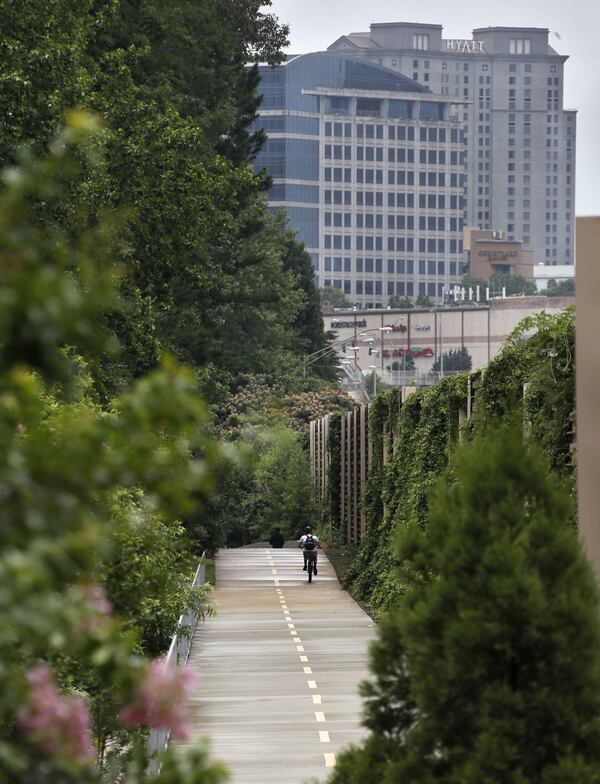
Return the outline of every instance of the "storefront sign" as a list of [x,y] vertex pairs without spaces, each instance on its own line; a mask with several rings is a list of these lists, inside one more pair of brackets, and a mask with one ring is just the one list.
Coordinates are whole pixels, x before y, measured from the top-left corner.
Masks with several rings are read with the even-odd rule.
[[[433,350],[430,348],[414,348],[406,350],[406,356],[421,357],[433,357]],[[403,357],[405,353],[405,350],[400,348],[395,348],[393,349],[384,349],[383,354],[384,358],[397,357]]]
[[361,320],[353,321],[332,321],[330,325],[330,329],[363,329],[367,327],[367,322],[366,318]]
[[517,251],[491,250],[480,250],[478,254],[481,257],[485,257],[491,260],[506,260],[509,258],[514,258],[518,255]]
[[431,325],[427,325],[419,324],[413,326],[416,331],[425,332],[431,331]]
[[407,331],[407,329],[406,325],[398,324],[393,324],[391,325],[387,325],[385,326],[390,326],[393,332],[399,332],[403,333]]
[[483,41],[479,41],[460,39],[450,39],[446,41],[446,51],[462,53],[484,53],[485,51]]

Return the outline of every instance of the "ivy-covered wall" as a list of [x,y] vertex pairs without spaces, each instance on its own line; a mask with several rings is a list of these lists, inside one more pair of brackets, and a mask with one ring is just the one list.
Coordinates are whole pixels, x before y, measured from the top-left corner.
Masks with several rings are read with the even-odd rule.
[[[430,389],[420,389],[409,396],[398,412],[385,399],[397,395],[393,392],[382,393],[382,405],[374,407],[372,431],[378,428],[381,439],[387,438],[390,457],[386,465],[381,460],[370,474],[366,498],[367,529],[363,545],[349,573],[348,583],[355,595],[378,612],[396,605],[403,592],[403,585],[397,574],[393,542],[394,533],[398,526],[413,527],[424,526],[429,489],[445,468],[453,445],[458,437],[459,410],[466,407],[467,375],[444,379]],[[391,411],[389,419],[381,417],[381,408]],[[391,450],[394,430],[396,434],[395,451]]]
[[[346,586],[377,615],[396,605],[404,594],[405,582],[414,580],[408,558],[399,563],[394,542],[398,528],[405,534],[425,529],[430,489],[442,474],[452,481],[452,454],[459,437],[460,411],[466,414],[469,389],[469,374],[442,379],[432,387],[417,390],[400,406],[398,391],[382,392],[371,406],[369,425],[372,452],[367,489],[364,499],[367,527],[363,544],[347,575]],[[574,408],[574,310],[570,309],[559,315],[542,314],[524,319],[510,337],[503,350],[476,380],[476,393],[472,416],[460,431],[467,438],[484,431],[492,421],[515,418],[523,423],[524,437],[533,438],[543,449],[558,478],[574,483],[570,416]],[[336,468],[333,458],[330,465],[330,479],[333,484]],[[384,444],[389,459],[384,466]]]

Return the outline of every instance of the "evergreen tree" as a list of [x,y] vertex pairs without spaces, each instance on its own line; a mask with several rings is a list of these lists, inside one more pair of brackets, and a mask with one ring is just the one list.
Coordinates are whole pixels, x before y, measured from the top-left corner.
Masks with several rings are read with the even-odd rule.
[[394,372],[403,371],[414,371],[416,367],[415,365],[414,354],[410,351],[406,351],[405,357],[399,360],[394,360],[389,368]]
[[549,296],[575,296],[575,278],[569,279],[558,281],[552,279],[548,281],[548,285],[546,290],[539,293]]
[[468,275],[464,276],[461,285],[466,289],[480,287],[480,297],[484,302],[487,288],[490,290],[490,295],[501,295],[504,287],[507,296],[519,294],[524,294],[529,296],[538,294],[536,287],[535,282],[522,276],[504,272],[493,272],[488,280],[481,278],[472,277]]
[[419,294],[415,301],[416,307],[432,307],[434,303],[428,296]]
[[453,483],[441,482],[433,495],[428,530],[399,532],[398,553],[407,593],[399,610],[383,625],[370,659],[375,678],[362,689],[366,700],[366,724],[372,733],[365,743],[341,755],[332,784],[434,784],[589,784],[600,781],[600,632],[598,588],[574,531],[567,523],[572,512],[569,494],[549,471],[536,449],[523,444],[520,431],[494,431],[458,449],[452,461]]
[[340,308],[347,307],[351,307],[352,303],[347,299],[342,289],[327,286],[319,289],[320,301],[324,304]]
[[[443,354],[443,367],[444,371],[469,371],[472,367],[472,357],[464,345],[461,348],[451,349]],[[432,368],[433,371],[441,371],[441,362],[439,357],[435,362]]]
[[395,295],[389,297],[388,301],[388,305],[392,308],[396,308],[409,309],[413,308],[413,304],[411,300],[407,297],[402,297]]

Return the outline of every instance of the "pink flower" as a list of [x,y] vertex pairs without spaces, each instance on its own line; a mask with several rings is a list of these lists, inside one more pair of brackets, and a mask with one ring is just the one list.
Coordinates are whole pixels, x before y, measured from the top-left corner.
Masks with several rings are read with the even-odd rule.
[[75,695],[65,696],[58,692],[53,672],[50,667],[40,663],[26,674],[30,689],[26,703],[19,712],[19,722],[22,729],[29,734],[34,745],[49,755],[68,759],[75,762],[89,764],[94,758],[93,746],[89,714],[84,699]]
[[187,722],[187,710],[186,697],[193,685],[195,679],[193,673],[187,668],[170,668],[162,658],[151,663],[137,688],[132,704],[121,712],[120,716],[123,723],[129,727],[145,725],[153,728],[170,729],[172,736],[176,739],[185,740],[189,735],[189,728]]
[[102,630],[106,626],[107,618],[112,610],[111,604],[108,600],[104,587],[91,583],[87,583],[78,587],[78,596],[83,602],[85,613],[80,621],[81,627],[84,631],[90,634],[95,634]]
[[111,613],[112,608],[106,594],[105,587],[93,584],[89,584],[85,586],[85,595],[87,607],[92,611],[102,615],[107,615]]

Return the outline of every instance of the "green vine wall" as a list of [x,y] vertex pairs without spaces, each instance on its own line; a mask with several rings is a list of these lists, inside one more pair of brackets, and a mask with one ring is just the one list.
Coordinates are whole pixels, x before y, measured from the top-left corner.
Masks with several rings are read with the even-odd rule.
[[[411,564],[407,541],[426,530],[430,490],[441,475],[452,481],[452,454],[459,437],[459,412],[467,408],[468,374],[443,379],[432,387],[416,390],[400,408],[398,393],[392,390],[381,393],[370,408],[369,431],[373,446],[373,456],[365,498],[367,529],[363,544],[346,577],[346,586],[377,615],[398,604],[410,583],[421,578],[418,568]],[[559,315],[542,314],[524,319],[513,332],[502,351],[487,367],[479,381],[473,416],[463,431],[464,438],[483,432],[492,421],[520,417],[523,422],[525,435],[539,442],[558,478],[574,482],[570,440],[570,415],[574,408],[574,310],[570,309]],[[383,467],[383,444],[386,437],[391,455],[391,431],[397,432],[395,453]],[[400,561],[395,541],[401,532],[404,550]]]

